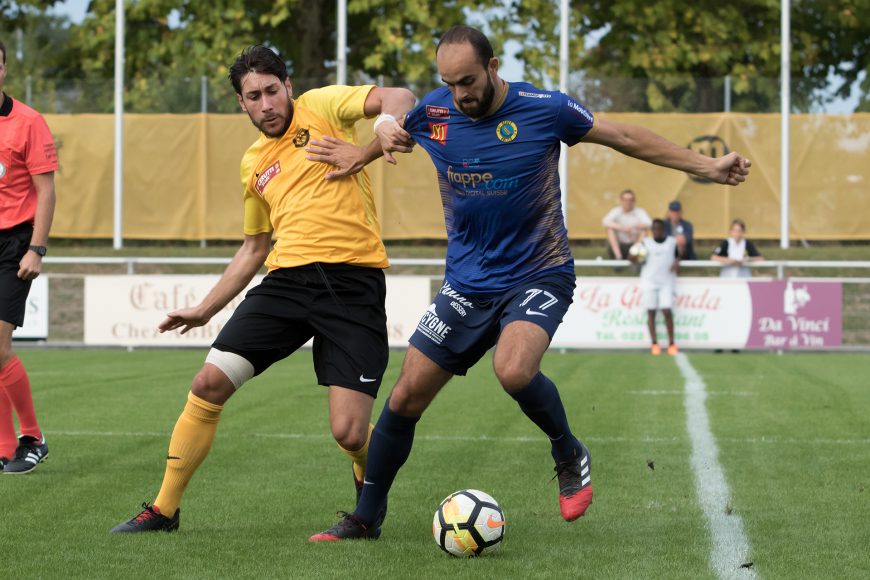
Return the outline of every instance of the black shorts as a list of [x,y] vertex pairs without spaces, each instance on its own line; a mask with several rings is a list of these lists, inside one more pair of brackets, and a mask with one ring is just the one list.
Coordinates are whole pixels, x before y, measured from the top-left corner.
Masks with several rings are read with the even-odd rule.
[[254,366],[255,374],[260,374],[274,363],[288,356],[313,338],[313,360],[318,383],[325,386],[337,385],[376,396],[388,361],[388,344],[385,305],[386,291],[384,273],[379,269],[339,264],[313,264],[299,267],[278,269],[269,273],[260,284],[250,290],[213,343],[214,348],[240,355]]
[[576,279],[573,273],[563,272],[550,272],[522,283],[506,291],[500,296],[482,298],[458,293],[446,280],[429,308],[424,314],[409,342],[442,368],[456,375],[465,375],[469,369],[481,359],[486,352],[496,344],[501,332],[507,324],[517,320],[524,320],[540,326],[548,335],[551,340],[573,300],[573,295]]
[[29,248],[33,230],[32,223],[23,223],[9,229],[0,230],[0,319],[19,327],[23,325],[27,298],[32,282],[20,279],[17,275],[20,268],[20,262]]

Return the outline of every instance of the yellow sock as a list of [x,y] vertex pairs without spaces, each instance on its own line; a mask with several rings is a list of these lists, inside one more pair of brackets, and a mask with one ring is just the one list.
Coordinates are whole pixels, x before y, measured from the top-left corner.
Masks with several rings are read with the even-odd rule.
[[188,396],[188,401],[175,426],[170,441],[165,474],[160,491],[154,503],[163,515],[172,518],[180,504],[181,498],[191,478],[208,453],[216,433],[217,425],[223,405],[213,404],[198,397],[191,392]]
[[339,444],[339,448],[353,461],[353,470],[355,478],[359,481],[363,481],[365,473],[365,467],[371,434],[374,428],[374,425],[370,423],[367,438],[365,444],[359,450],[353,451],[346,449]]

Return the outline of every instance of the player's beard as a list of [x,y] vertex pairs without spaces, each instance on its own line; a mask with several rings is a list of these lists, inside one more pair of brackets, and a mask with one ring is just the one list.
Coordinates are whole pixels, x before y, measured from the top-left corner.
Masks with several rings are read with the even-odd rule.
[[[268,137],[275,138],[283,136],[289,128],[292,122],[294,110],[292,102],[288,94],[288,106],[287,113],[283,115],[277,114],[263,119],[258,123],[251,118],[252,123],[264,134]],[[284,121],[277,130],[268,130],[266,123],[282,117]]]
[[491,108],[495,95],[495,86],[489,73],[487,71],[487,84],[485,88],[481,99],[463,102],[459,102],[458,106],[461,112],[472,118],[479,118],[485,114]]

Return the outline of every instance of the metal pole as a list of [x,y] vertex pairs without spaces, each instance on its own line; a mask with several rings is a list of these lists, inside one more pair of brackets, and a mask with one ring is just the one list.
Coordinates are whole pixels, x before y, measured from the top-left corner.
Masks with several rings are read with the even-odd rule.
[[20,64],[24,59],[24,44],[23,31],[20,27],[15,29],[16,47],[16,59]]
[[787,249],[789,245],[789,214],[790,192],[789,174],[790,170],[790,21],[790,0],[782,0],[781,11],[781,193],[781,222],[780,243],[781,249]]
[[208,77],[202,74],[201,79],[201,101],[200,105],[201,113],[206,114],[208,111]]
[[[569,0],[561,0],[560,5],[560,50],[559,54],[560,74],[559,83],[560,91],[567,94],[568,90],[569,62],[569,27],[570,15]],[[568,187],[567,183],[568,177],[568,146],[564,143],[560,144],[559,173],[561,193],[561,203],[564,221],[567,229],[568,221]]]
[[33,107],[34,105],[32,97],[32,89],[33,79],[31,75],[26,76],[25,99],[26,105]]
[[336,84],[341,85],[347,84],[347,0],[337,0],[337,29],[336,80]]
[[[202,115],[206,115],[208,112],[208,77],[205,75],[201,75],[201,101],[200,106]],[[202,131],[206,134],[203,140],[203,147],[207,147],[207,118],[203,119],[203,127]],[[207,239],[204,238],[200,240],[200,248],[207,248]],[[203,161],[202,173],[207,173],[207,168],[204,166],[207,164],[207,160]],[[205,180],[205,176],[203,176],[203,183]]]
[[114,94],[114,221],[113,248],[117,250],[123,247],[123,144],[123,123],[124,105],[123,101],[124,77],[124,53],[125,15],[124,0],[116,0],[115,5],[115,73]]
[[726,75],[724,79],[724,112],[729,113],[731,112],[731,79],[730,75]]

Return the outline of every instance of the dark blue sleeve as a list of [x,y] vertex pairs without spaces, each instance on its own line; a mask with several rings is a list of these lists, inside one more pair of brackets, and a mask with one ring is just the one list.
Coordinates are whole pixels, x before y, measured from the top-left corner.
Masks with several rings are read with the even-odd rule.
[[688,221],[684,221],[684,230],[683,234],[686,239],[687,243],[691,243],[693,240],[693,224]]
[[559,140],[571,146],[577,143],[592,130],[594,123],[594,117],[592,113],[579,103],[564,93],[557,93],[559,110],[556,117],[555,128],[555,134]]
[[406,115],[403,127],[411,136],[416,141],[425,136],[420,134],[425,123],[425,106],[421,103],[420,103]]

